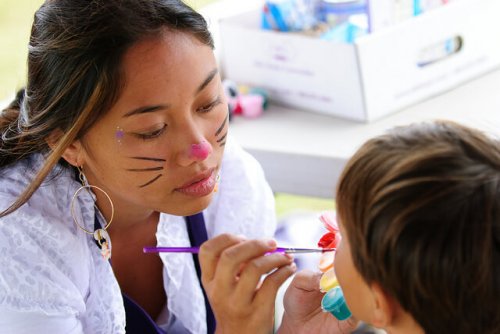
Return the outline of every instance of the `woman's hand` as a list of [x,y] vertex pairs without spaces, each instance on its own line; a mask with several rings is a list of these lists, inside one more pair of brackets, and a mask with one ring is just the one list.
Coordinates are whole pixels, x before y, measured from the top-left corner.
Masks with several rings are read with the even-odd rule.
[[304,333],[331,334],[350,333],[357,327],[357,322],[352,317],[344,321],[337,320],[334,316],[329,313],[321,311],[321,301],[324,295],[319,289],[319,281],[321,277],[321,273],[316,273],[308,270],[304,270],[296,274],[285,293],[284,300],[284,312],[282,321],[278,332],[279,334]]
[[223,234],[207,241],[200,248],[199,256],[202,273],[202,283],[207,294],[217,322],[216,333],[272,333],[274,321],[274,308],[277,291],[284,281],[295,272],[296,267],[291,256],[277,253],[265,254],[277,248],[274,240],[245,240],[239,237],[227,234]]

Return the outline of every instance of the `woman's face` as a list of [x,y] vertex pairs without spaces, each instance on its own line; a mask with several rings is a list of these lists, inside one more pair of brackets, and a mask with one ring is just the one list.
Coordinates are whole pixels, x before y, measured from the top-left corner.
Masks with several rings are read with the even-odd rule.
[[210,203],[222,157],[228,128],[228,108],[212,49],[186,33],[168,31],[154,38],[147,39],[132,46],[125,54],[121,68],[125,79],[123,90],[116,103],[103,118],[98,121],[83,138],[84,172],[90,184],[103,188],[113,200],[116,214],[129,219],[138,218],[153,211],[159,211],[177,215],[189,215],[203,210]]

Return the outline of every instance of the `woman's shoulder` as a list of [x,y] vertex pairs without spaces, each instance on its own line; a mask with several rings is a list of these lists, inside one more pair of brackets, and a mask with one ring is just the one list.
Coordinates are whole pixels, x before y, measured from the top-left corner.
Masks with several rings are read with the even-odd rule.
[[36,168],[41,164],[41,155],[37,154],[32,154],[21,160],[3,167],[0,170],[0,194],[4,195],[17,196],[21,193],[22,190],[26,188],[34,177]]
[[221,177],[241,180],[238,183],[244,182],[251,183],[255,181],[261,183],[266,182],[264,172],[259,162],[250,154],[246,151],[229,135],[225,150],[220,173],[221,173]]
[[[84,291],[88,289],[89,261],[88,246],[84,238],[73,224],[69,206],[71,187],[63,184],[68,181],[54,179],[44,183],[25,204],[9,215],[0,218],[0,264],[2,268],[0,275],[0,304],[28,310],[45,309],[58,306],[58,302],[64,303],[64,300],[74,300],[75,291]],[[36,157],[31,157],[32,161],[22,161],[3,170],[0,182],[0,204],[9,206],[25,188],[34,174],[36,166]]]
[[[35,178],[40,169],[42,168],[45,162],[45,156],[41,153],[33,153],[18,161],[4,167],[0,168],[0,194],[9,194],[12,196],[18,196]],[[68,168],[60,164],[56,164],[49,173],[42,184],[41,188],[49,186],[74,183],[75,179],[71,176],[73,172]]]
[[[20,196],[23,192],[35,178],[38,172],[42,167],[45,159],[41,153],[34,153],[17,162],[0,169],[0,210],[4,210],[9,205]],[[71,193],[78,185],[71,170],[59,164],[57,164],[49,173],[36,192],[35,191],[27,203],[27,206],[38,206],[41,211],[57,207],[62,211],[71,198]]]

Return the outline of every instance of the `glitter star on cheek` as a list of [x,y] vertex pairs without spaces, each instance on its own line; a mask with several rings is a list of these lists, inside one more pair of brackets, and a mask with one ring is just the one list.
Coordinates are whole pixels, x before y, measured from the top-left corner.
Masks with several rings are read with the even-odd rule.
[[115,133],[115,137],[118,141],[120,143],[124,136],[124,132],[122,128],[117,127],[117,129]]

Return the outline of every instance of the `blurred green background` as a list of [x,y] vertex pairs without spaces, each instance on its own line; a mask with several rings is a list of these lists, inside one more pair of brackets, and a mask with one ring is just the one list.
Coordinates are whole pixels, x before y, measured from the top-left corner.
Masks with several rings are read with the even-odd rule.
[[[0,0],[0,97],[0,101],[4,101],[13,96],[18,89],[24,86],[26,74],[26,67],[27,47],[29,39],[29,35],[34,13],[43,2],[43,0]],[[217,0],[188,0],[187,3],[191,4],[194,8],[199,8]]]
[[0,102],[13,96],[16,90],[24,85],[26,73],[26,64],[27,48],[33,15],[35,11],[41,4],[42,0],[1,0],[0,5]]
[[[43,3],[43,0],[0,0],[0,101],[0,105],[4,105],[14,96],[15,92],[25,84],[27,48],[28,44],[30,31],[34,13],[39,6]],[[283,217],[295,212],[312,211],[322,211],[328,209],[333,209],[334,203],[332,199],[323,199],[295,196],[287,194],[276,194],[276,205],[278,217]],[[217,0],[189,0],[185,1],[198,9]],[[245,1],[243,0],[233,0],[236,1]]]

